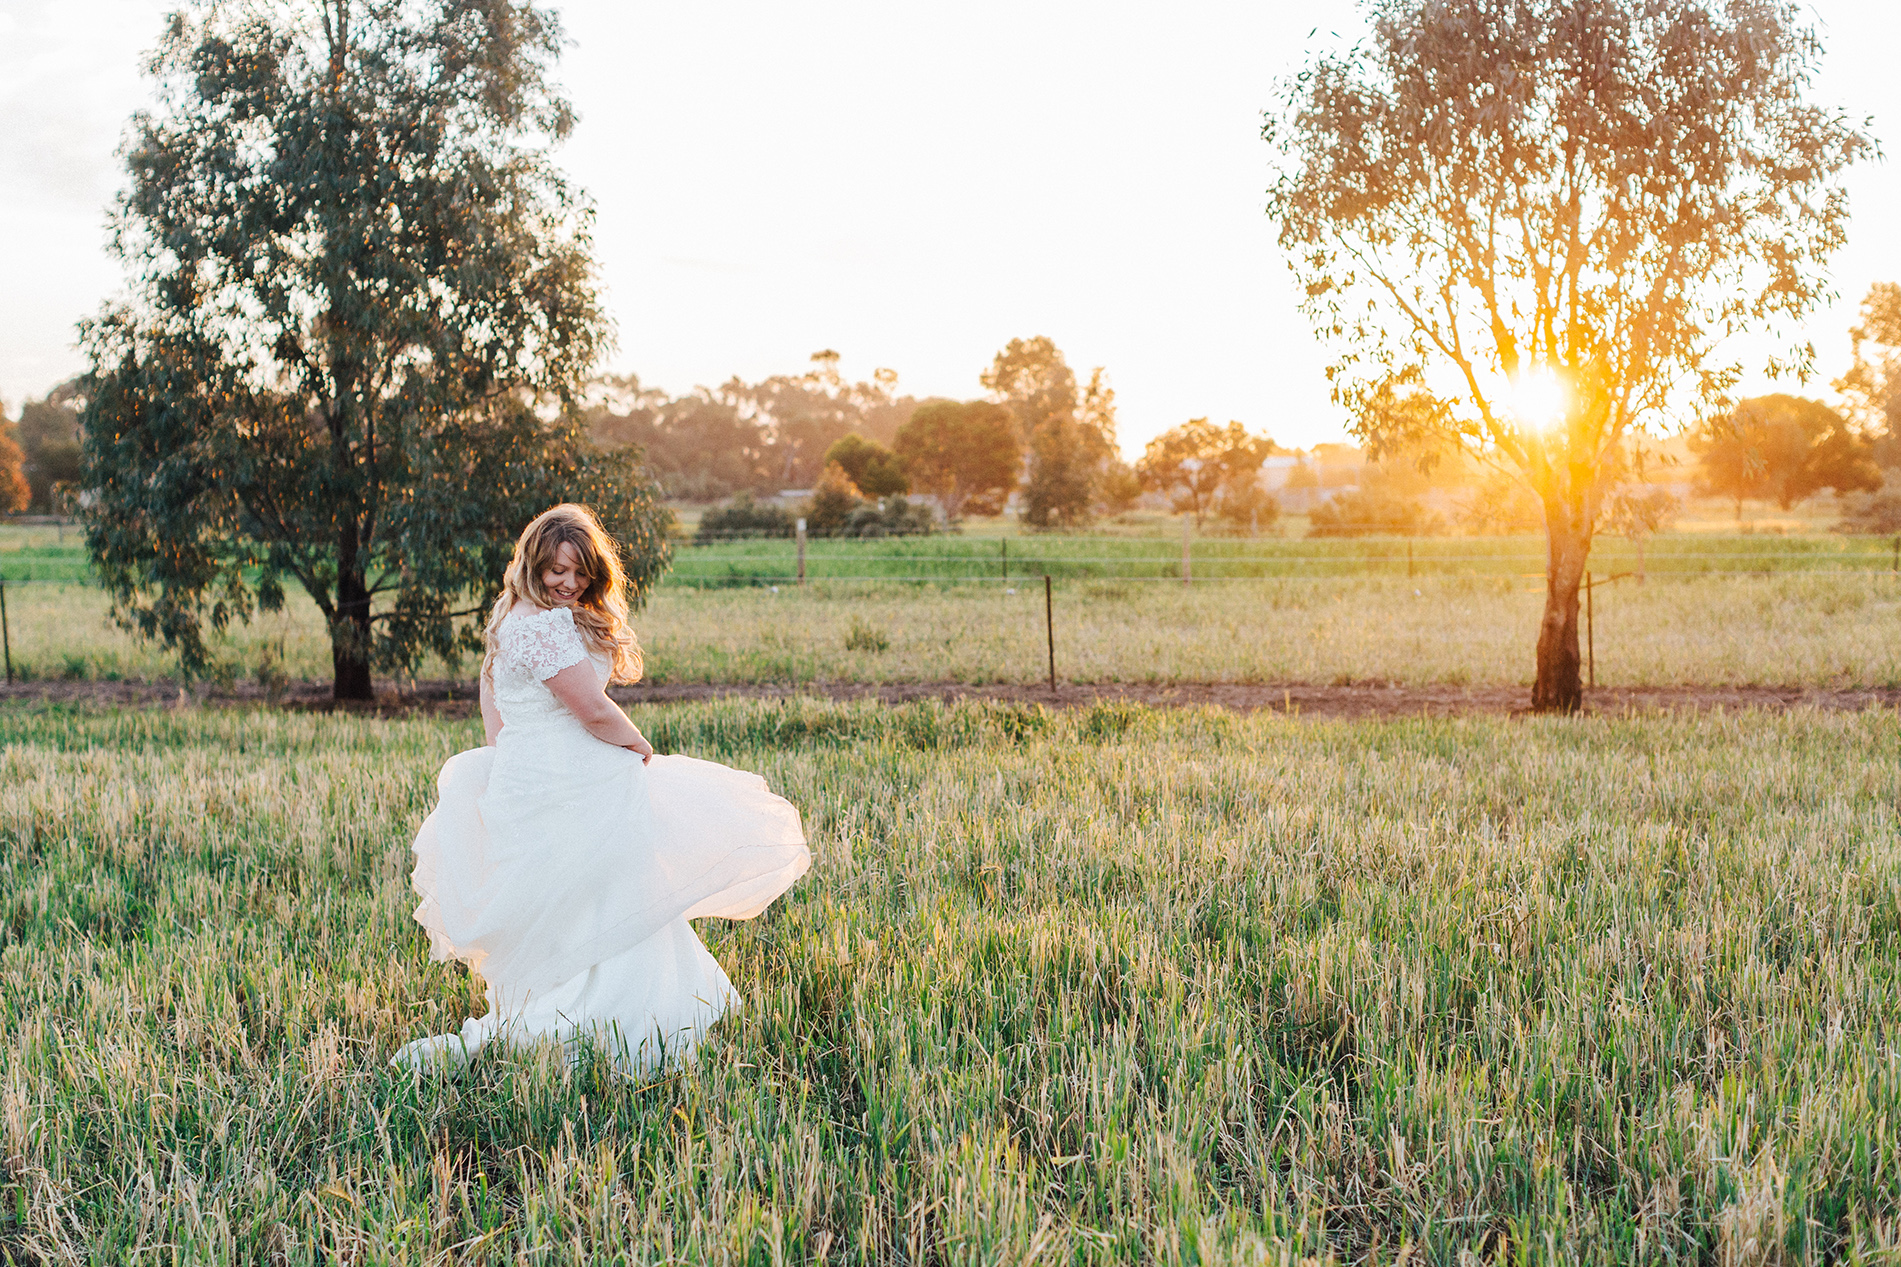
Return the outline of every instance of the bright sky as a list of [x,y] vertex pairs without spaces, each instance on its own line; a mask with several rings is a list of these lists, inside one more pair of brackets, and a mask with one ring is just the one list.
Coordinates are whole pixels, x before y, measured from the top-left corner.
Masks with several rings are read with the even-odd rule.
[[[1351,38],[1359,26],[1351,0],[1186,0],[1170,5],[993,0],[926,6],[854,0],[809,3],[571,0],[558,6],[572,44],[559,72],[582,118],[560,161],[598,203],[597,254],[619,345],[608,366],[669,390],[803,370],[812,351],[835,347],[854,378],[889,365],[912,395],[977,396],[979,371],[1011,336],[1050,335],[1081,375],[1103,364],[1117,392],[1125,450],[1194,415],[1237,420],[1295,446],[1340,438],[1344,419],[1327,402],[1323,353],[1303,324],[1263,206],[1270,154],[1258,131],[1275,83],[1319,43]],[[12,407],[81,369],[73,325],[120,285],[104,249],[104,208],[119,179],[115,152],[126,118],[148,95],[137,66],[176,0],[0,0],[0,397]],[[1901,45],[1901,7],[1888,0],[1818,0],[1812,8],[1829,52],[1817,95],[1872,123],[1891,151],[1901,140],[1893,50]],[[1892,161],[1864,166],[1849,178],[1856,222],[1834,269],[1838,301],[1811,320],[1824,393],[1848,362],[1848,328],[1871,281],[1901,279],[1901,169]]]

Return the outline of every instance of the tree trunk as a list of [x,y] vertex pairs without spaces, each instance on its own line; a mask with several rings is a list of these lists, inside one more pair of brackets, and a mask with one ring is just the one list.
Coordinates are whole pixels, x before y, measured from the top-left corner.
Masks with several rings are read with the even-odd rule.
[[355,523],[347,523],[339,540],[336,614],[330,627],[333,655],[333,699],[338,700],[369,701],[374,699],[370,659],[370,598],[358,554]]
[[1532,704],[1533,711],[1575,713],[1582,708],[1581,660],[1578,627],[1580,587],[1591,542],[1590,526],[1582,507],[1553,499],[1546,502],[1548,548],[1546,605],[1538,636]]

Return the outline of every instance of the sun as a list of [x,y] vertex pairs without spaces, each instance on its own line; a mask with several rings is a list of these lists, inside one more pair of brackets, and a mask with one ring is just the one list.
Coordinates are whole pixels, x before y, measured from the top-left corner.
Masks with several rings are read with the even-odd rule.
[[1511,382],[1512,411],[1520,423],[1538,431],[1547,431],[1555,428],[1563,421],[1568,405],[1568,394],[1562,382],[1550,369],[1539,367],[1521,373]]

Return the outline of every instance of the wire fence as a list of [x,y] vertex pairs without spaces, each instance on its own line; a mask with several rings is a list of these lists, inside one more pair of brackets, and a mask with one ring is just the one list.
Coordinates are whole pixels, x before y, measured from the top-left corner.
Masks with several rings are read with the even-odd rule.
[[[1428,587],[1469,582],[1541,592],[1545,587],[1546,552],[1541,538],[1436,538],[1264,539],[1051,536],[1023,538],[935,537],[807,540],[751,537],[715,544],[677,542],[664,587],[696,591],[753,588],[781,591],[807,585],[813,598],[872,596],[874,586],[993,588],[1011,592],[1043,590],[1043,646],[1050,683],[1056,684],[1063,639],[1052,594],[1065,585],[1085,602],[1116,598],[1119,587],[1191,586],[1366,585],[1377,602],[1399,583]],[[1825,535],[1762,537],[1674,534],[1646,541],[1600,536],[1586,564],[1581,631],[1587,679],[1595,685],[1595,590],[1621,580],[1685,582],[1709,578],[1866,578],[1901,591],[1901,539]],[[0,549],[0,667],[13,682],[17,610],[7,613],[8,591],[94,584],[83,549],[55,544]],[[63,599],[28,601],[27,614],[44,644],[45,629],[65,620]]]
[[[1010,571],[972,569],[966,560],[946,560],[943,567],[888,568],[875,571],[847,570],[864,560],[809,559],[803,574],[775,559],[698,561],[722,566],[697,566],[676,556],[674,567],[660,580],[660,588],[706,589],[814,585],[1010,585],[1040,580],[1113,582],[1143,585],[1317,584],[1396,580],[1427,581],[1543,578],[1543,560],[1493,556],[1486,558],[1416,560],[1356,559],[1194,560],[1186,570],[1178,562],[1077,559],[1012,559]],[[1674,558],[1652,555],[1644,565],[1632,559],[1593,557],[1589,570],[1626,573],[1662,583],[1707,578],[1840,577],[1901,578],[1888,559],[1766,559],[1753,566],[1712,566],[1712,561],[1748,556],[1687,555]],[[0,583],[10,587],[94,587],[95,579],[82,569],[21,566],[0,556]]]
[[[1002,583],[1039,577],[1143,583],[1316,582],[1386,579],[1543,577],[1548,563],[1542,540],[1524,540],[1515,547],[1498,539],[1338,539],[1279,542],[1183,539],[1178,549],[1161,538],[1061,537],[953,541],[939,538],[797,541],[757,537],[716,544],[684,544],[677,548],[667,583],[705,588],[796,585],[808,582],[942,584]],[[1732,538],[1687,539],[1679,536],[1652,542],[1600,537],[1584,567],[1601,573],[1626,572],[1649,579],[1792,574],[1901,575],[1901,539],[1794,537],[1760,543]]]
[[[1542,538],[1373,538],[1241,539],[1222,537],[1046,536],[1022,538],[973,538],[945,535],[897,538],[791,538],[750,535],[710,544],[677,540],[662,586],[691,588],[780,587],[805,583],[937,585],[1008,584],[1042,578],[1152,584],[1540,578],[1548,562]],[[1774,575],[1901,575],[1901,539],[1822,535],[1774,537],[1675,534],[1646,541],[1599,536],[1584,567],[1601,574],[1624,572],[1655,580]],[[74,544],[0,548],[0,583],[90,585],[95,581],[83,552]]]

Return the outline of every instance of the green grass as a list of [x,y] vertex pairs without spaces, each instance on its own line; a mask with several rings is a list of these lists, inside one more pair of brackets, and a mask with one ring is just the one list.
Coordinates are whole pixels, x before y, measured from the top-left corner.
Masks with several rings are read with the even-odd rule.
[[[1178,581],[1183,570],[1180,532],[1150,537],[1045,535],[1011,539],[956,535],[899,539],[809,541],[806,553],[807,579],[1023,580],[1040,577],[1114,579],[1133,584]],[[1211,582],[1274,579],[1315,582],[1367,579],[1474,577],[1508,579],[1542,576],[1546,562],[1543,536],[1330,539],[1236,538],[1197,534],[1191,542],[1191,577]],[[1642,548],[1624,538],[1602,534],[1595,542],[1589,565],[1598,575],[1641,571],[1656,579],[1792,572],[1889,572],[1895,559],[1887,539],[1822,534],[1793,536],[1723,533],[1677,533],[1649,539]],[[666,584],[711,587],[793,581],[797,575],[797,544],[787,539],[750,539],[680,549]]]
[[883,707],[795,703],[699,705],[636,715],[659,745],[758,770],[805,811],[815,870],[757,922],[701,928],[746,999],[692,1066],[638,1087],[539,1055],[483,1059],[465,1081],[413,1082],[384,1067],[395,1045],[480,1009],[476,982],[428,959],[407,886],[408,844],[443,758],[478,737],[474,724],[238,712],[0,710],[0,1260],[109,1261],[1287,1262],[1309,1255],[1382,1262],[1892,1262],[1901,1250],[1901,1106],[1897,718],[1891,714],[1321,724],[1114,706],[1067,714],[980,705]]
[[[950,583],[1052,577],[1153,583],[1181,578],[1180,528],[1164,521],[1119,534],[1000,536],[980,522],[967,533],[900,539],[814,539],[807,544],[807,578],[891,580],[921,578]],[[1338,580],[1467,577],[1518,579],[1542,574],[1545,565],[1543,536],[1328,539],[1285,537],[1234,538],[1211,531],[1193,536],[1191,574],[1200,580]],[[1607,534],[1597,537],[1590,565],[1600,575],[1641,570],[1658,579],[1793,572],[1889,572],[1897,557],[1888,539],[1813,533],[1788,535],[1729,532],[1676,532],[1650,539],[1641,550],[1627,539]],[[797,546],[790,539],[747,539],[702,546],[681,542],[664,585],[704,588],[789,582],[797,577]],[[86,583],[91,576],[79,530],[0,525],[0,575],[12,582]]]

